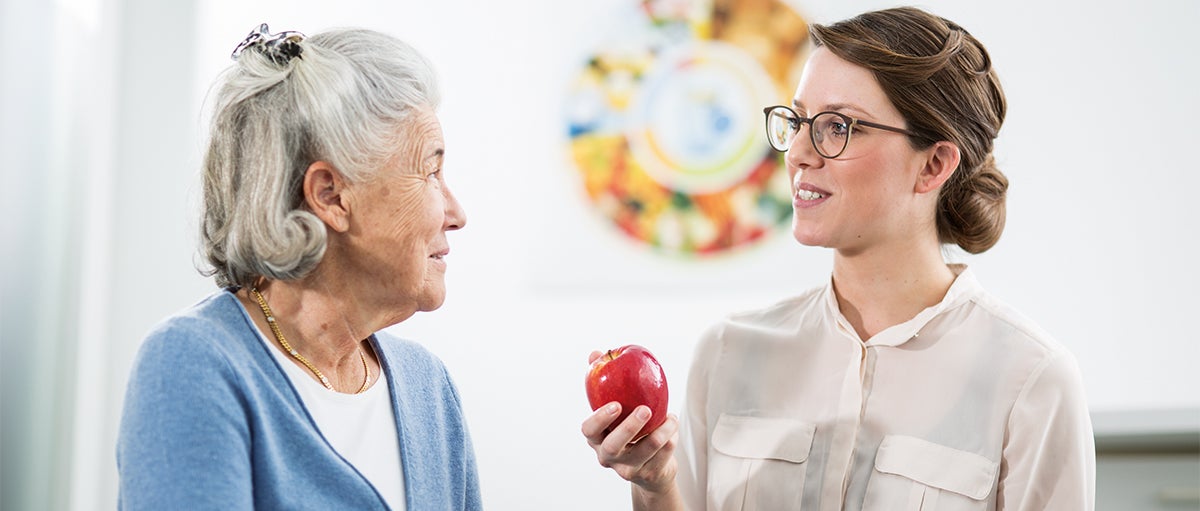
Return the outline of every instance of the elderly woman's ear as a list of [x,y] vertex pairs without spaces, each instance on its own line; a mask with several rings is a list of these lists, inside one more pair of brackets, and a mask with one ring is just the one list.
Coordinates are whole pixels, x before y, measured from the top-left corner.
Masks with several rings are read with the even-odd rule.
[[323,221],[330,228],[337,232],[346,232],[349,228],[350,205],[346,194],[347,188],[347,182],[340,172],[328,162],[322,161],[316,161],[310,165],[306,171],[303,184],[304,197],[310,211]]

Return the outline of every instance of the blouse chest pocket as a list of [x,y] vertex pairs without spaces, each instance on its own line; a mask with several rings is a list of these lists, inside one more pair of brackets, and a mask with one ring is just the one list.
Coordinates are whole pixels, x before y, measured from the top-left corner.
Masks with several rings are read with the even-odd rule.
[[973,511],[989,509],[989,497],[996,482],[998,463],[978,454],[951,448],[913,437],[897,435],[885,437],[876,455],[874,471],[868,484],[863,509],[867,511]]
[[712,435],[708,471],[708,509],[713,510],[757,510],[761,509],[800,510],[808,457],[815,430],[814,425],[790,419],[751,417],[722,414],[715,425]]

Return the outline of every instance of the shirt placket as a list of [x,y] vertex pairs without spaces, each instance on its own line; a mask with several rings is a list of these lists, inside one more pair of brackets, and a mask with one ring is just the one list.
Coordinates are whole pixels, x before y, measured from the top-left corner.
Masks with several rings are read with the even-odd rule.
[[830,447],[830,454],[824,475],[820,509],[830,511],[838,511],[842,509],[846,486],[851,468],[854,450],[862,418],[866,380],[867,346],[847,323],[844,318],[838,318],[838,330],[845,339],[847,366],[842,383]]

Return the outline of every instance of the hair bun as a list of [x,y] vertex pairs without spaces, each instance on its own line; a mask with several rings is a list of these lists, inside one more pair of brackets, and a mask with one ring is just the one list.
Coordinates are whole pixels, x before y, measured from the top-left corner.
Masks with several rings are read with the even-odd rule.
[[273,62],[280,65],[286,64],[294,58],[301,57],[303,49],[299,43],[305,39],[305,35],[296,31],[286,31],[271,35],[267,23],[262,23],[256,30],[252,30],[249,34],[231,53],[231,58],[236,61],[244,50],[253,49],[267,57]]
[[976,254],[986,251],[997,243],[1004,229],[1006,217],[1006,196],[1009,183],[1007,177],[998,169],[993,154],[989,154],[976,170],[959,168],[957,172],[968,171],[964,177],[943,190],[943,197],[939,204],[938,226],[940,236],[945,241],[956,244],[969,253]]

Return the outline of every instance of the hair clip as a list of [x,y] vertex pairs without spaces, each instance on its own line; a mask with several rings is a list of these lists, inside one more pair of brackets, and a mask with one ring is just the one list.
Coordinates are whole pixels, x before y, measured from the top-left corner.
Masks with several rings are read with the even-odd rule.
[[293,58],[300,57],[303,49],[299,44],[306,36],[300,32],[292,31],[286,31],[271,35],[267,24],[263,23],[255,30],[251,31],[247,37],[234,50],[231,55],[232,60],[237,60],[240,54],[248,48],[255,48],[277,64],[285,64]]

